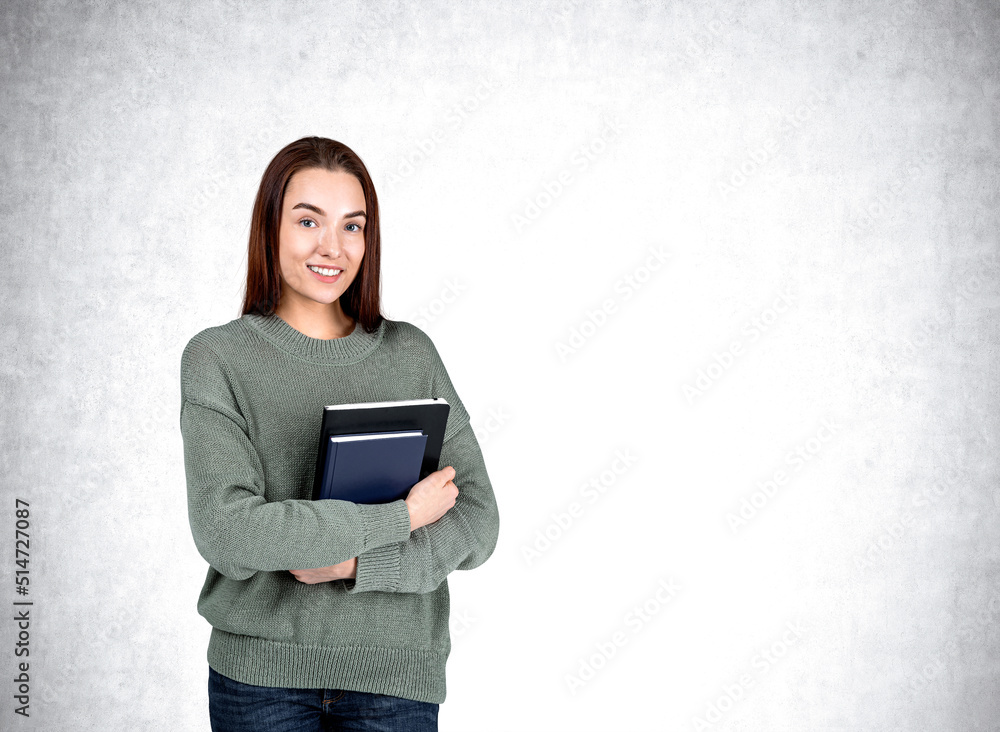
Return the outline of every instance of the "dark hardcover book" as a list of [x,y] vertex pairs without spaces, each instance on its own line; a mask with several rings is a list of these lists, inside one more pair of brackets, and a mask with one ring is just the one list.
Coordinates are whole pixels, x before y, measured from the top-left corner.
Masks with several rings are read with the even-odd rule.
[[323,482],[320,495],[321,499],[331,498],[369,504],[390,502],[405,497],[418,480],[428,436],[420,430],[335,436],[329,438]]
[[445,399],[441,398],[360,403],[325,406],[323,411],[316,462],[312,498],[317,499],[321,498],[326,467],[326,458],[331,437],[364,434],[409,431],[422,432],[427,436],[420,470],[414,484],[437,470],[450,407]]

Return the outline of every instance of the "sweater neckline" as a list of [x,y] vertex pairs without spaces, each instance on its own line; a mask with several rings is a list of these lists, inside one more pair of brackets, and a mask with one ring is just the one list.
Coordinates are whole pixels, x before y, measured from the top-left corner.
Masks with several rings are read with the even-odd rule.
[[303,359],[314,361],[347,363],[358,361],[372,352],[382,339],[385,327],[385,318],[381,319],[380,324],[373,333],[368,333],[357,320],[352,332],[345,336],[329,339],[321,339],[310,337],[294,328],[277,315],[246,314],[241,317],[266,339],[282,350]]

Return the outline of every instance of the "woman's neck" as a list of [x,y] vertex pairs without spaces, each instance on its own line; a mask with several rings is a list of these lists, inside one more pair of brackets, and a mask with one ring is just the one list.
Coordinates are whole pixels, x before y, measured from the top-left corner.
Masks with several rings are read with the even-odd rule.
[[356,325],[356,321],[347,316],[343,311],[338,300],[331,305],[324,305],[316,302],[311,305],[296,305],[283,301],[275,309],[274,314],[283,320],[290,326],[301,333],[312,338],[323,340],[327,340],[344,337],[352,333]]

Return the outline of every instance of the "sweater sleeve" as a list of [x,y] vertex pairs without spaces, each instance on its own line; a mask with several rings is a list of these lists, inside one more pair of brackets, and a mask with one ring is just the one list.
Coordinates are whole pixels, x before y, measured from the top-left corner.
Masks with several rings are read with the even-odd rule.
[[224,386],[229,382],[221,359],[211,349],[191,341],[182,358],[182,400],[180,420],[187,487],[189,520],[197,549],[210,565],[227,577],[243,581],[259,571],[276,571],[331,566],[380,546],[405,541],[410,533],[410,516],[403,499],[385,504],[367,505],[339,500],[316,501],[304,500],[266,501],[264,470],[235,400]]
[[498,508],[480,447],[467,413],[439,359],[435,363],[435,396],[444,396],[452,407],[449,414],[449,434],[442,447],[440,467],[453,466],[456,472],[454,480],[459,492],[454,506],[436,521],[413,531],[407,540],[383,545],[365,551],[358,555],[356,579],[345,580],[345,588],[351,593],[370,591],[426,593],[435,590],[452,570],[471,570],[484,563],[492,553],[498,540],[499,524]]

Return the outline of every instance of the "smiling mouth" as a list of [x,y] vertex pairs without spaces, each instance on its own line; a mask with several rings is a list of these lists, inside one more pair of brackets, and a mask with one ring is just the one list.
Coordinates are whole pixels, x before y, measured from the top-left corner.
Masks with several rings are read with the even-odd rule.
[[319,267],[311,265],[307,265],[307,268],[311,271],[325,277],[333,277],[341,274],[344,270],[340,268],[329,268]]

